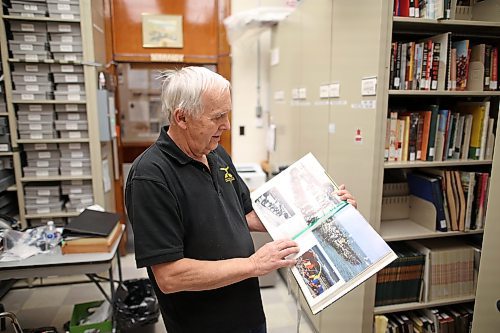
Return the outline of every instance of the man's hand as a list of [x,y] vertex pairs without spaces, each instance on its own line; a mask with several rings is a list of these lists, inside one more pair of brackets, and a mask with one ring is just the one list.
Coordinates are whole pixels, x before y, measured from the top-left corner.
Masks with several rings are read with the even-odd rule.
[[261,276],[279,268],[292,266],[296,264],[296,259],[285,259],[285,257],[295,254],[299,252],[299,248],[296,242],[291,240],[276,240],[278,241],[273,241],[266,244],[259,249],[249,258],[254,266],[256,276]]
[[341,185],[340,185],[338,190],[336,193],[342,200],[346,201],[356,208],[357,208],[357,204],[356,200],[348,190],[347,191],[344,184],[343,184]]

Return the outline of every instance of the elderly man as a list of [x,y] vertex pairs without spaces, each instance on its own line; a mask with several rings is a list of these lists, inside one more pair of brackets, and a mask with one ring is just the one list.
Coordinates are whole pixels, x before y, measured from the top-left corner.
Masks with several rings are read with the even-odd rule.
[[230,129],[229,116],[231,109],[230,84],[222,76],[202,67],[186,67],[181,70],[166,72],[162,90],[163,107],[170,121],[170,125],[163,128],[157,141],[136,159],[128,177],[126,189],[126,207],[133,227],[135,242],[136,262],[138,267],[146,267],[156,292],[166,328],[169,333],[186,332],[201,333],[246,332],[266,332],[265,320],[257,277],[279,268],[294,265],[296,260],[285,258],[299,251],[296,243],[290,240],[281,240],[270,242],[255,252],[249,231],[264,231],[265,229],[252,208],[248,189],[238,175],[229,155],[218,145],[223,131]]

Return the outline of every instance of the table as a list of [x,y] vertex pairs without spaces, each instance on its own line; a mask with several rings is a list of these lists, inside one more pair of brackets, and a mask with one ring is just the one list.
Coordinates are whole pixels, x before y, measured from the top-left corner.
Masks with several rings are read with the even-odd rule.
[[[4,262],[0,262],[0,280],[32,278],[53,276],[86,275],[91,281],[95,282],[101,291],[108,300],[113,300],[115,295],[112,260],[116,257],[118,269],[119,281],[122,284],[122,273],[121,269],[120,256],[118,252],[118,247],[124,232],[124,226],[122,225],[121,234],[113,244],[110,252],[96,253],[67,254],[63,255],[59,246],[53,253],[47,254],[40,254],[18,261]],[[107,269],[109,273],[111,299],[109,299],[103,289],[99,286],[98,281],[94,278],[96,274],[106,271]]]

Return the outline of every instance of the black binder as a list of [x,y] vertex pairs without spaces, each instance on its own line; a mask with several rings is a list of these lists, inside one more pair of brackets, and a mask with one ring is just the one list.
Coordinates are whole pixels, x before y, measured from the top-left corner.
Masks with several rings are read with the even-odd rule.
[[65,226],[63,232],[63,237],[94,237],[98,236],[105,237],[109,235],[120,219],[120,215],[115,213],[97,211],[95,210],[85,209],[80,215],[72,219],[72,221]]

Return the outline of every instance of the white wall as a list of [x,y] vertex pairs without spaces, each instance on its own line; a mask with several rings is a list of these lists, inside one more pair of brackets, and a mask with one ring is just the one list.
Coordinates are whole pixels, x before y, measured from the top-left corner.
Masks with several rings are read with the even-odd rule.
[[[268,158],[266,147],[266,136],[268,124],[269,86],[269,74],[271,33],[269,29],[259,36],[250,37],[237,42],[231,46],[232,60],[232,92],[233,104],[231,136],[232,140],[232,158],[235,163],[245,163],[254,162],[259,163]],[[231,7],[232,14],[262,6],[286,6],[287,0],[232,0]],[[257,71],[258,63],[257,59],[258,41],[260,42],[260,102],[263,112],[260,122],[256,117],[257,95]],[[240,126],[244,126],[245,135],[240,135]]]

